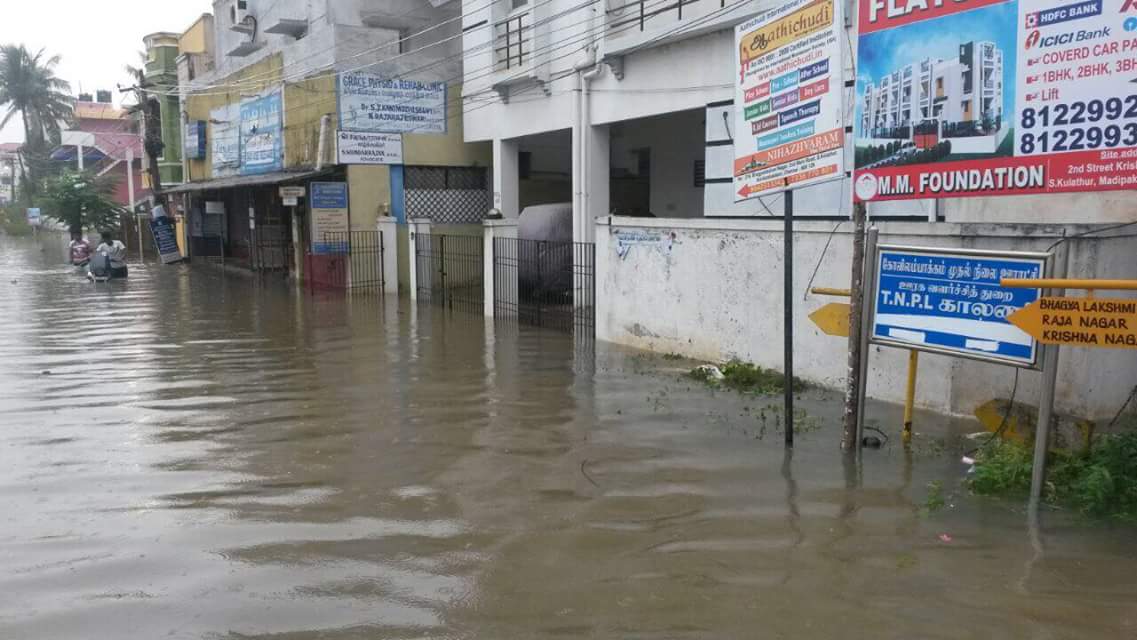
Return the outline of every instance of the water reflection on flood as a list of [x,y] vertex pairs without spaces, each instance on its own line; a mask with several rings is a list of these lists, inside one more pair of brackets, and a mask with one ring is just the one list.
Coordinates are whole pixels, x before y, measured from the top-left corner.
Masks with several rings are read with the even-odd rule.
[[839,398],[815,394],[802,401],[822,427],[800,435],[792,456],[784,453],[772,419],[764,428],[759,415],[770,401],[708,391],[677,376],[685,364],[526,328],[487,326],[482,319],[372,299],[317,295],[203,268],[132,266],[129,282],[90,285],[38,243],[0,239],[0,506],[0,637],[23,638],[966,638],[1137,638],[1137,537],[1132,529],[1094,527],[1047,512],[1033,541],[1021,510],[956,494],[953,508],[931,515],[920,512],[930,479],[954,488],[963,469],[953,457],[907,454],[895,445],[867,454],[861,469],[838,454]]

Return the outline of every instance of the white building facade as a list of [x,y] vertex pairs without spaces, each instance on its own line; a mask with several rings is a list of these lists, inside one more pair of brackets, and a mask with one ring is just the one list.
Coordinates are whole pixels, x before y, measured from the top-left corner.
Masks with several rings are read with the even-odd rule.
[[[596,338],[622,344],[719,361],[737,357],[771,368],[782,367],[782,196],[736,202],[731,179],[733,152],[734,25],[777,5],[771,1],[565,0],[465,0],[463,10],[466,140],[493,142],[493,202],[506,218],[516,218],[527,205],[572,202],[575,240],[596,243]],[[1043,251],[1075,233],[1091,237],[1068,242],[1072,277],[1132,277],[1137,271],[1134,228],[1109,231],[1111,225],[1137,220],[1137,208],[1131,191],[1004,198],[872,202],[867,211],[883,242],[930,246]],[[1010,129],[1002,98],[1002,53],[991,42],[965,42],[956,59],[925,59],[878,80],[858,120],[851,50],[845,60],[847,156],[852,167],[854,126],[887,128],[937,118],[943,123],[994,128],[956,146],[991,144]],[[831,300],[809,295],[809,286],[849,287],[851,194],[849,178],[795,190],[795,290],[801,292],[795,308],[797,374],[821,384],[841,387],[845,373],[846,342],[821,333],[807,316]],[[1137,378],[1137,364],[1126,353],[1115,351],[1064,355],[1058,395],[1058,410],[1093,417],[1109,414],[1124,402]],[[921,359],[919,405],[947,413],[967,414],[991,398],[1010,396],[1014,374],[1005,367],[929,354]],[[873,348],[869,387],[872,398],[902,400],[905,352]],[[1034,401],[1039,375],[1023,371],[1018,400]],[[852,30],[846,46],[856,47]]]

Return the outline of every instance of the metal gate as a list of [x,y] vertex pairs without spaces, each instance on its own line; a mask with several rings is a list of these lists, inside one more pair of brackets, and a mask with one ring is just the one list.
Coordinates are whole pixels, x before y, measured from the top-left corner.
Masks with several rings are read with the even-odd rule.
[[290,270],[292,260],[291,239],[290,231],[284,224],[262,224],[250,230],[250,241],[249,266],[253,271],[264,272],[286,272]]
[[512,238],[494,238],[494,318],[515,319],[519,322],[592,336],[595,331],[595,245],[591,243],[542,241]]
[[463,236],[436,234],[415,234],[416,293],[419,300],[448,308],[481,314],[484,310],[484,239],[479,236]]
[[318,253],[308,252],[306,281],[311,289],[332,289],[374,293],[383,292],[385,283],[384,258],[385,249],[383,233],[379,231],[328,232],[324,234],[321,246],[325,250]]
[[487,170],[479,167],[437,167],[407,166],[404,170],[405,211],[409,218],[429,218],[433,224],[480,224],[490,207]]

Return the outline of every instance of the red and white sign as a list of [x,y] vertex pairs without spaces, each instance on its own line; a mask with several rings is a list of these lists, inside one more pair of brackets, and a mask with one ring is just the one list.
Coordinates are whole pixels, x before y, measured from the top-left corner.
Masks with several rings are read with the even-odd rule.
[[1132,0],[963,0],[940,3],[908,2],[901,0],[860,0],[854,194],[859,201],[1039,194],[1137,188],[1137,3]]

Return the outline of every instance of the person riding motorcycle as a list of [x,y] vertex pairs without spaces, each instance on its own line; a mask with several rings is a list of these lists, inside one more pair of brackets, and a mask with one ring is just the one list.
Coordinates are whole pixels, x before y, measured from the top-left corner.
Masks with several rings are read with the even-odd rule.
[[113,278],[126,278],[128,275],[128,270],[126,264],[126,248],[124,244],[113,237],[113,231],[106,230],[101,233],[101,242],[95,249],[96,254],[102,255],[107,257],[109,261],[109,276]]

